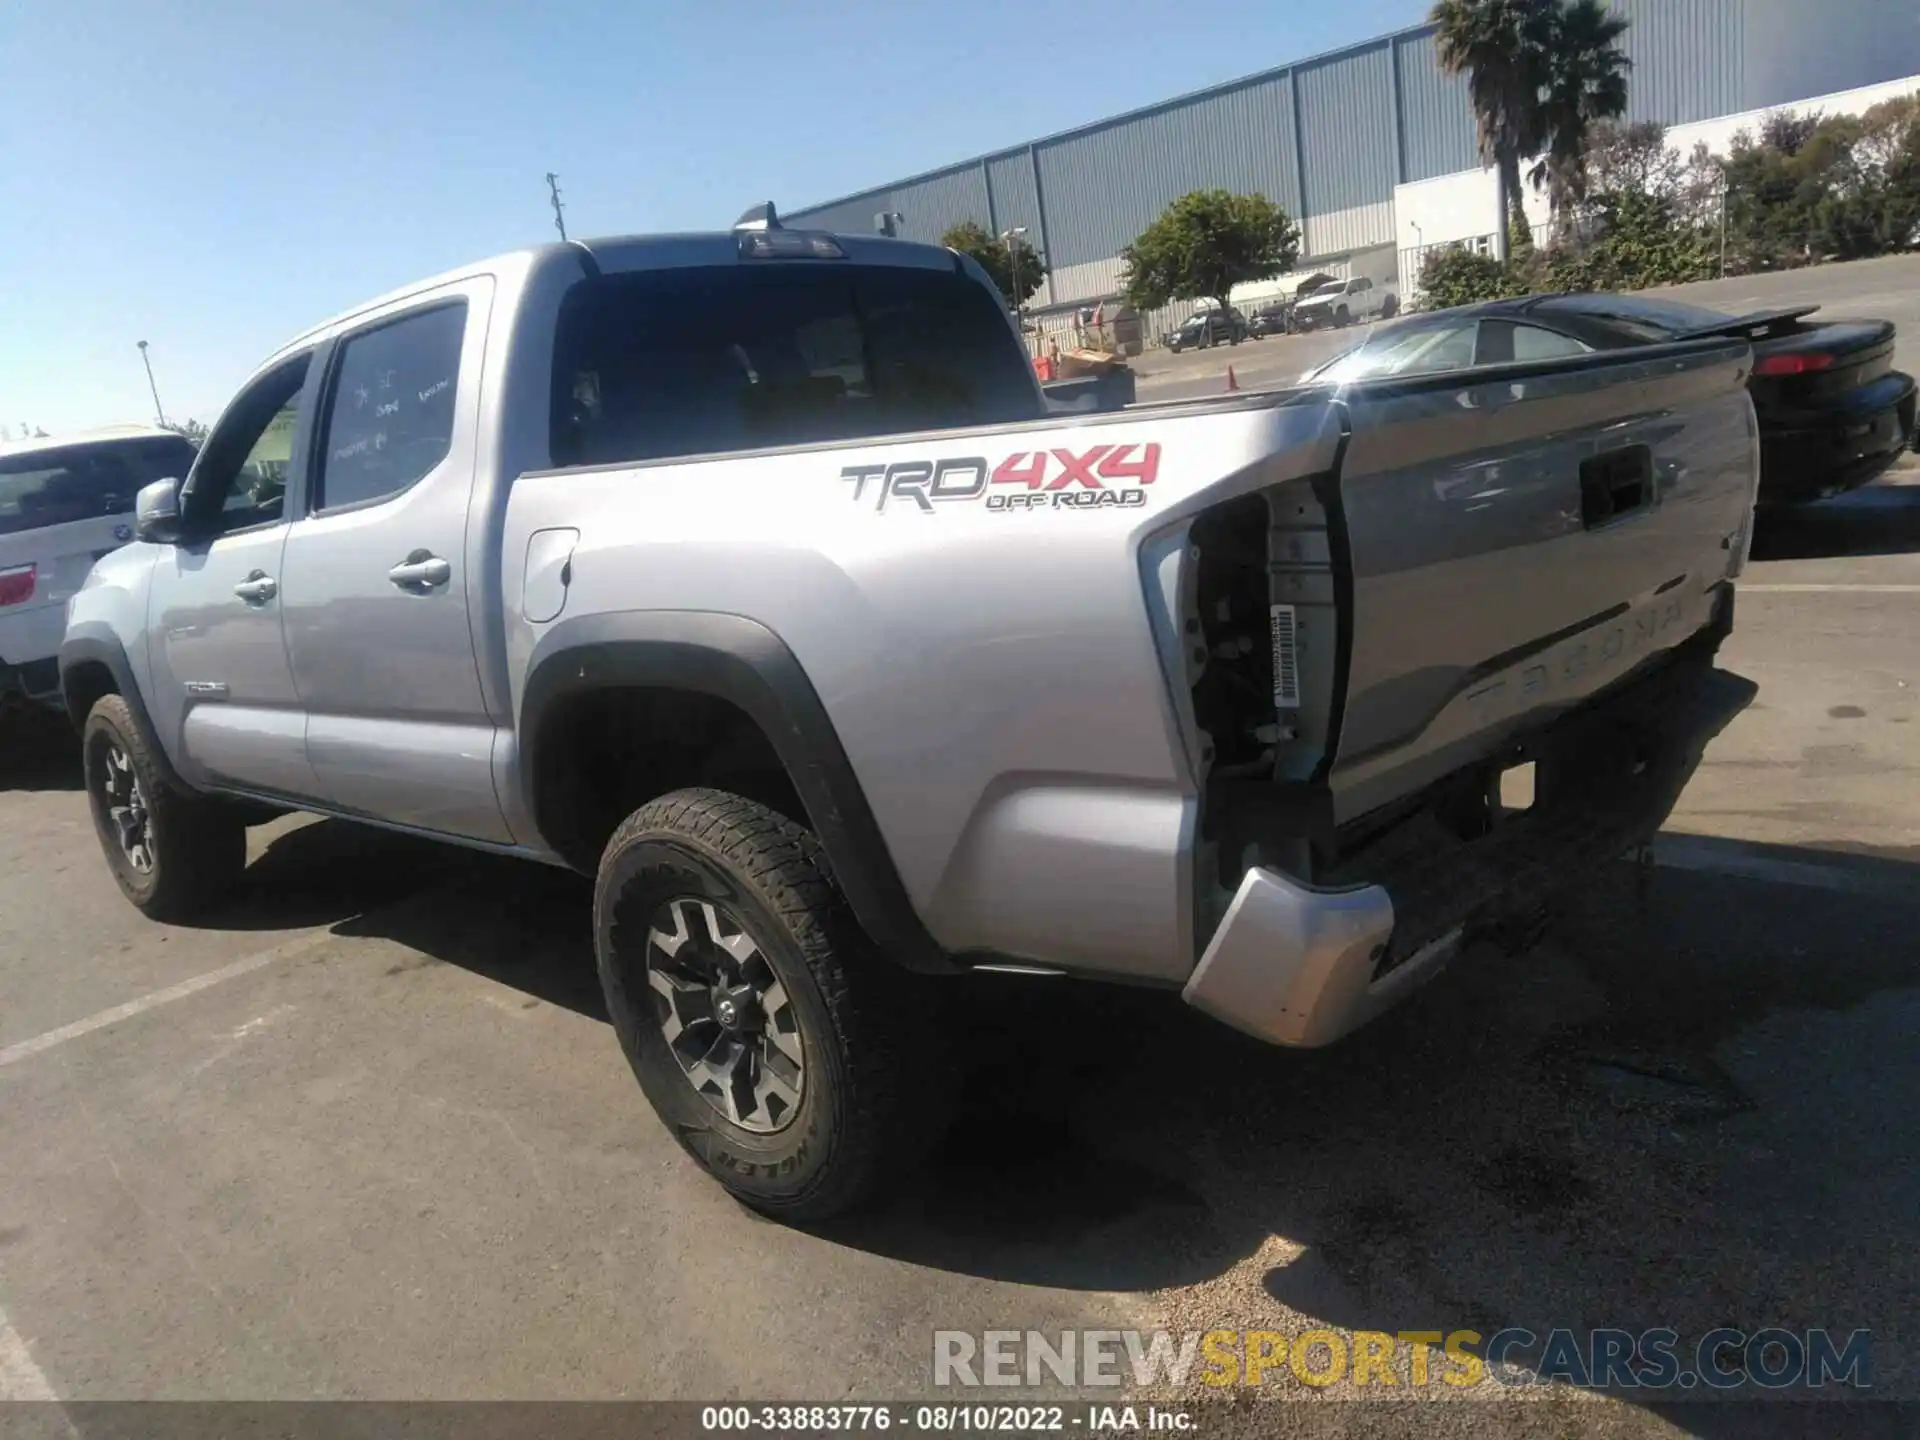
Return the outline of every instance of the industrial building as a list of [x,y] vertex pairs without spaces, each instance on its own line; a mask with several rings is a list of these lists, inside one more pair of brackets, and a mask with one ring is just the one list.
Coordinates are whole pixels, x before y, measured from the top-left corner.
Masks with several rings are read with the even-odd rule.
[[[1123,266],[1118,253],[1178,195],[1207,186],[1266,194],[1301,224],[1303,270],[1366,274],[1382,281],[1417,275],[1418,252],[1433,244],[1473,240],[1498,229],[1490,177],[1483,174],[1465,79],[1442,73],[1431,26],[1420,26],[794,212],[792,221],[845,231],[871,231],[888,214],[903,237],[934,240],[956,223],[973,220],[997,235],[1019,226],[1048,265],[1048,281],[1029,308],[1055,311],[1117,296]],[[1632,62],[1628,120],[1690,126],[1828,96],[1852,109],[1920,74],[1920,0],[1611,0],[1631,22],[1622,43]]]

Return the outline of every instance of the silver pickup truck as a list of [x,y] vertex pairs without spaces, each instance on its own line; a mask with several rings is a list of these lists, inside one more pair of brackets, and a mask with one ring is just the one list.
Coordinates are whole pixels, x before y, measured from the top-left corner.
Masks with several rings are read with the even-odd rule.
[[[1745,558],[1758,464],[1744,341],[1715,339],[1563,359],[1050,418],[1007,313],[974,263],[936,247],[782,229],[770,208],[732,233],[545,245],[388,295],[303,335],[263,365],[212,430],[188,476],[141,492],[137,542],[101,561],[71,605],[59,679],[83,735],[87,793],[108,864],[130,901],[159,918],[210,903],[242,870],[246,824],[299,808],[594,874],[594,945],[617,1035],[648,1099],[692,1155],[746,1202],[792,1219],[833,1214],[936,1135],[945,989],[987,966],[1157,985],[1224,1022],[1279,1045],[1325,1045],[1407,993],[1476,933],[1530,923],[1544,900],[1651,835],[1712,737],[1753,691],[1713,665]],[[1502,774],[1533,766],[1531,808],[1500,803]]]

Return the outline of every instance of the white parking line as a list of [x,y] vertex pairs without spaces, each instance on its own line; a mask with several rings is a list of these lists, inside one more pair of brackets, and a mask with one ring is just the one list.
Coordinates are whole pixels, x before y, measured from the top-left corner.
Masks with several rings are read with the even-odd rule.
[[4,1309],[0,1309],[0,1401],[29,1401],[50,1402],[58,1399],[46,1376],[34,1361],[24,1341],[12,1326]]
[[0,1069],[9,1066],[79,1037],[265,967],[336,938],[331,928],[304,933],[279,945],[32,1038],[0,1047]]

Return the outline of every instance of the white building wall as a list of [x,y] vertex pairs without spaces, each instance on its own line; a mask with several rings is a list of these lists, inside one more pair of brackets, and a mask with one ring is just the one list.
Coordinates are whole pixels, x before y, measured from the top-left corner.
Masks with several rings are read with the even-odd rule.
[[1337,255],[1387,244],[1393,235],[1393,207],[1390,201],[1382,201],[1319,214],[1309,214],[1304,220],[1301,251],[1304,256]]
[[[1426,250],[1437,245],[1462,243],[1492,251],[1499,226],[1497,172],[1487,168],[1462,171],[1396,187],[1393,206],[1395,238],[1405,288],[1415,285]],[[1725,155],[1742,129],[1756,133],[1769,114],[1787,112],[1828,116],[1859,115],[1885,101],[1920,92],[1920,74],[1885,83],[1820,96],[1808,100],[1668,127],[1667,143],[1684,158],[1703,140],[1714,154]],[[1551,216],[1547,196],[1526,183],[1522,166],[1524,201],[1529,223],[1537,228],[1549,223]]]
[[1735,136],[1743,129],[1757,134],[1766,117],[1776,112],[1815,113],[1824,116],[1860,115],[1879,104],[1920,91],[1920,76],[1911,76],[1899,80],[1839,92],[1792,104],[1760,109],[1672,127],[1667,130],[1668,144],[1685,158],[1700,141],[1705,141],[1713,153],[1723,155],[1728,152]]

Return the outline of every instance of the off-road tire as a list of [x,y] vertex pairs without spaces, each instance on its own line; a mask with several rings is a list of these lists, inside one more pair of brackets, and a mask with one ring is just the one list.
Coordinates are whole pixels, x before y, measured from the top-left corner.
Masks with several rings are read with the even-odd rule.
[[[83,777],[94,825],[110,870],[128,901],[152,919],[179,922],[196,916],[230,890],[246,865],[246,827],[238,813],[217,799],[183,791],[170,785],[122,696],[110,694],[95,702],[82,730]],[[126,761],[142,803],[148,865],[139,868],[127,852],[112,814],[107,785],[107,757],[116,752]]]
[[[889,1174],[910,1169],[945,1132],[954,1086],[937,1015],[940,981],[909,974],[877,954],[831,876],[825,853],[813,833],[764,805],[724,790],[691,787],[652,801],[631,814],[608,841],[598,868],[594,908],[596,955],[606,1003],[623,1051],[655,1112],[689,1154],[740,1201],[772,1217],[802,1223],[826,1220],[869,1200]],[[796,1017],[804,1055],[804,1088],[790,1118],[773,1134],[741,1127],[698,1091],[663,1031],[663,1006],[649,987],[649,933],[662,908],[677,897],[711,900],[746,931],[781,985]]]

